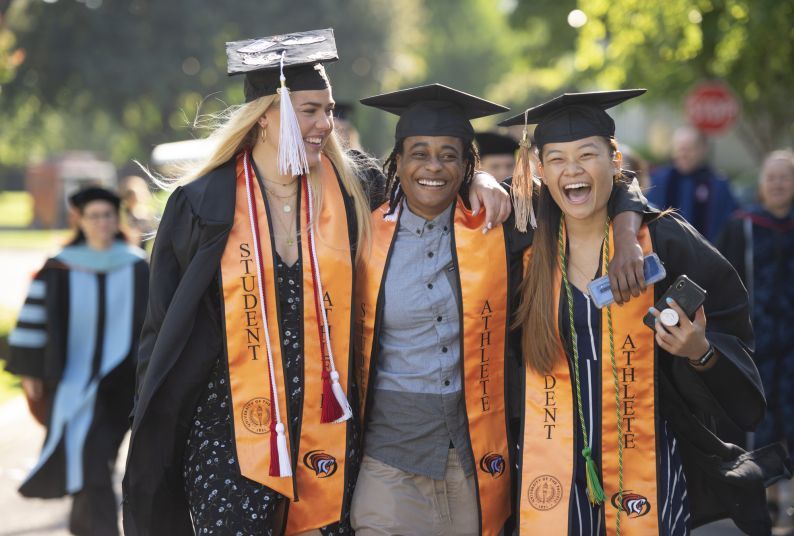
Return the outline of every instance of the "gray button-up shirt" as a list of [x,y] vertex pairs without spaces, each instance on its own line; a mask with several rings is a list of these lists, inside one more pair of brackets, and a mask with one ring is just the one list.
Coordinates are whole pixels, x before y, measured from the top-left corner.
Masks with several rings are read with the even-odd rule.
[[451,248],[451,228],[454,205],[430,222],[413,214],[404,202],[384,287],[384,309],[372,404],[369,413],[365,450],[368,455],[401,470],[439,480],[444,478],[450,443],[457,449],[465,474],[470,475],[474,470],[473,456],[467,432],[460,357],[460,320],[458,312],[458,293]]

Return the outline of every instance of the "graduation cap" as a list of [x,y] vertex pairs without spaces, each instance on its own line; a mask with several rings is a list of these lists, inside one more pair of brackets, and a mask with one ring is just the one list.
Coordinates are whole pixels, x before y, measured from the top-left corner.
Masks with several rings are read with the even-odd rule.
[[283,174],[300,175],[308,172],[309,167],[300,130],[289,95],[289,91],[320,90],[329,88],[330,84],[322,64],[338,60],[333,30],[329,28],[226,43],[227,71],[228,75],[245,74],[244,92],[246,103],[264,96],[280,94],[279,172]]
[[539,148],[548,143],[573,141],[591,136],[615,136],[615,121],[604,111],[625,101],[645,93],[646,89],[628,89],[623,90],[576,93],[566,93],[542,104],[528,109],[522,113],[499,123],[502,126],[537,124],[534,134],[535,141]]
[[109,190],[99,187],[91,186],[82,189],[73,194],[69,198],[69,203],[75,208],[82,212],[85,206],[90,202],[99,200],[109,202],[114,206],[116,210],[119,210],[121,201],[119,196]]
[[474,139],[474,130],[469,120],[504,112],[510,110],[505,107],[441,84],[435,83],[370,97],[360,100],[362,104],[380,109],[400,116],[396,129],[395,136],[397,140],[412,136],[450,136],[457,137],[469,142]]
[[482,157],[490,155],[505,155],[514,156],[519,147],[519,143],[511,137],[493,132],[481,132],[475,134],[475,140],[477,144],[480,156]]
[[340,119],[346,121],[351,121],[354,114],[354,109],[352,104],[347,102],[341,102],[337,101],[334,107],[333,114],[335,119]]

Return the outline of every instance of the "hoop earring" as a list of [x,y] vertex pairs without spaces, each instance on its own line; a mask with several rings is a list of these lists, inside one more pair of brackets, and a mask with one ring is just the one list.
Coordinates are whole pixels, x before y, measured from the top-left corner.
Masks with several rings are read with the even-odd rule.
[[265,143],[266,139],[266,130],[265,128],[260,126],[260,136],[262,143]]

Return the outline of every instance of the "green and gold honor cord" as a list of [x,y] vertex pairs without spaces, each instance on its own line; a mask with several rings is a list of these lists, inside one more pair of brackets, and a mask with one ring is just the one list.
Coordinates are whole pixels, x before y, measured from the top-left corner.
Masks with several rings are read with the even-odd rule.
[[[575,329],[572,292],[567,273],[567,258],[564,237],[564,221],[559,225],[558,242],[558,247],[563,284],[565,288],[568,310],[569,328],[573,353],[574,375],[579,419],[584,445],[582,455],[585,461],[587,494],[592,505],[604,503],[604,491],[598,477],[598,470],[593,459],[583,414],[579,364],[578,339]],[[619,384],[615,356],[611,306],[607,306],[607,317],[609,337],[609,346],[615,394],[618,440],[618,491],[616,503],[618,510],[616,525],[618,536],[621,532],[621,522],[623,487],[623,442],[622,411],[620,403]],[[609,241],[609,219],[606,220],[602,250],[602,261],[605,275],[608,274],[608,265],[610,252]]]

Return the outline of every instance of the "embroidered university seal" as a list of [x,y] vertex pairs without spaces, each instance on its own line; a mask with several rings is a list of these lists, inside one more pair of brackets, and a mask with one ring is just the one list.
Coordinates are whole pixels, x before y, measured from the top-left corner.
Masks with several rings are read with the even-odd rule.
[[[621,502],[622,510],[626,512],[629,518],[636,518],[646,515],[651,509],[651,505],[647,498],[630,490],[623,491],[622,501]],[[618,494],[617,493],[612,496],[611,503],[617,510],[619,508],[618,499]]]
[[527,494],[530,505],[537,510],[542,511],[551,510],[559,504],[563,495],[563,489],[559,480],[551,475],[541,475],[533,480],[529,486]]
[[256,434],[268,434],[269,428],[271,418],[270,413],[270,401],[265,398],[253,398],[245,404],[242,411],[241,418],[243,424],[248,430]]
[[331,455],[320,450],[313,450],[308,452],[307,452],[303,459],[304,465],[315,472],[315,475],[319,478],[326,478],[332,476],[338,469],[336,458]]

